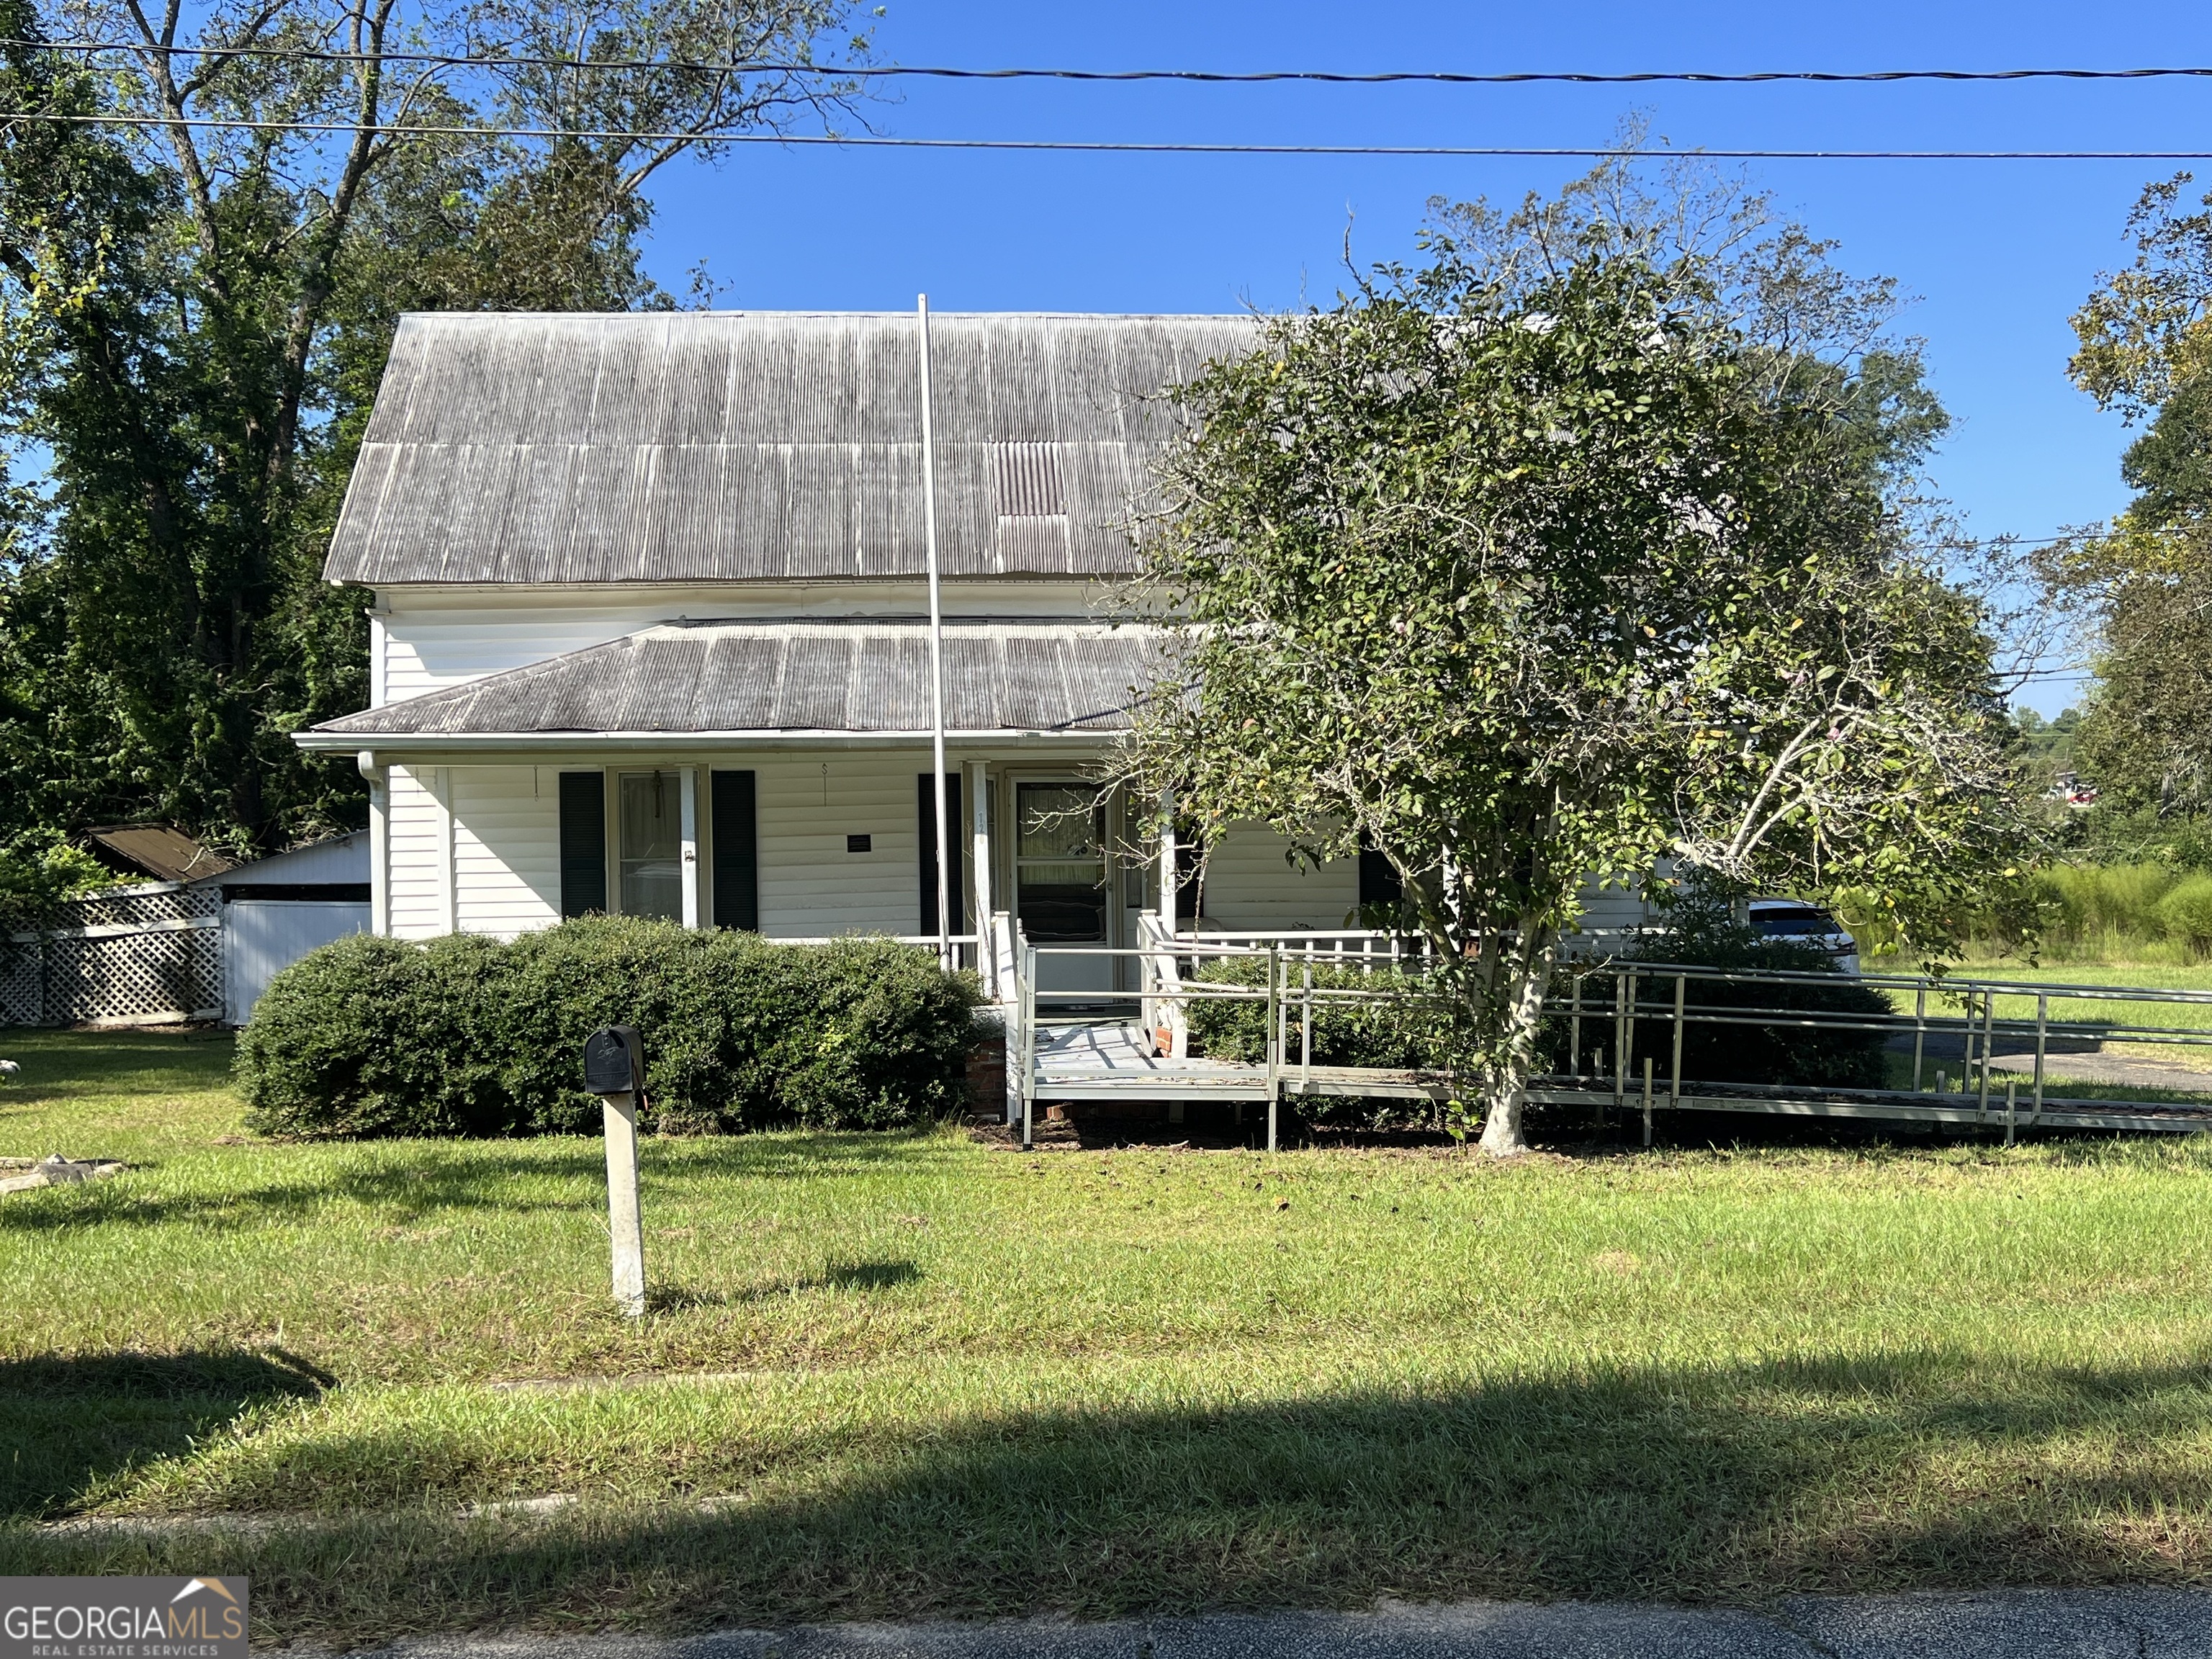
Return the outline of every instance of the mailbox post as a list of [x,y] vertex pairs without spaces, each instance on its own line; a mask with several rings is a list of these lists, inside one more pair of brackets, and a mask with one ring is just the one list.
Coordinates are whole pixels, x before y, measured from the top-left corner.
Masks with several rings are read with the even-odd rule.
[[613,1296],[623,1313],[631,1317],[641,1316],[645,1310],[641,1221],[638,1198],[637,1102],[643,1088],[644,1064],[639,1033],[634,1026],[604,1027],[586,1039],[584,1054],[585,1087],[602,1099],[608,1178]]

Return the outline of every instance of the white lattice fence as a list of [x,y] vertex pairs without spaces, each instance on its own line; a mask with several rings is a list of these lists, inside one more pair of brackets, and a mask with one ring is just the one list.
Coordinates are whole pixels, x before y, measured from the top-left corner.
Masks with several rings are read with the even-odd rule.
[[85,1023],[161,1023],[220,1018],[223,999],[219,890],[163,883],[67,902],[62,926],[44,933],[15,935],[0,960],[0,1024],[64,1024]]

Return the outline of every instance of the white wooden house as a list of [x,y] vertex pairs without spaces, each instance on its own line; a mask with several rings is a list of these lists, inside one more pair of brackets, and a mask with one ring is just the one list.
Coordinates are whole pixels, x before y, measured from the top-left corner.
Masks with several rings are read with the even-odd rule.
[[[902,314],[679,313],[594,316],[412,315],[403,321],[332,545],[327,576],[374,590],[372,708],[298,734],[304,747],[355,752],[372,786],[372,927],[405,938],[466,930],[508,935],[590,911],[651,915],[788,938],[936,931],[917,321]],[[932,324],[935,430],[957,933],[974,935],[978,911],[1010,910],[1032,939],[1123,944],[1158,895],[1157,860],[1132,844],[1125,802],[1069,816],[1101,748],[1122,731],[1149,639],[1098,615],[1103,585],[1133,568],[1127,527],[1170,424],[1154,394],[1251,340],[1251,324],[1232,317],[946,315]],[[1343,927],[1360,899],[1354,865],[1302,874],[1256,830],[1213,849],[1203,894],[1206,916],[1224,927]]]
[[[372,927],[418,939],[456,930],[509,935],[591,911],[648,915],[788,938],[936,933],[919,327],[910,313],[689,313],[602,315],[416,314],[403,319],[334,538],[326,575],[373,590],[372,707],[297,735],[307,749],[353,752],[372,789]],[[988,314],[933,319],[931,356],[954,860],[952,932],[974,937],[979,917],[1008,910],[1034,942],[1133,944],[1138,913],[1159,905],[1160,860],[1134,843],[1128,802],[1073,812],[1102,747],[1117,740],[1150,644],[1147,632],[1101,617],[1103,586],[1133,568],[1127,527],[1172,422],[1157,394],[1255,337],[1243,317]],[[1202,920],[1227,930],[1344,927],[1362,901],[1360,860],[1301,872],[1270,832],[1253,828],[1210,849]]]

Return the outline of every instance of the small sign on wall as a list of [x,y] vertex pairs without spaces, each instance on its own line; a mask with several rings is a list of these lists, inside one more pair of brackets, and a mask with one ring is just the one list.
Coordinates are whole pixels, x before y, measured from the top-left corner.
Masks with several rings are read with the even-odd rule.
[[872,834],[848,834],[846,838],[847,851],[850,854],[865,854],[872,851]]

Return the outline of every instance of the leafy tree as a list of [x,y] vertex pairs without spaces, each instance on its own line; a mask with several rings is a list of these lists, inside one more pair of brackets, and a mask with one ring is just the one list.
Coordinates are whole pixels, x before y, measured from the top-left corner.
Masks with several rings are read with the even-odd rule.
[[16,947],[13,935],[52,925],[61,902],[128,882],[101,865],[92,854],[52,833],[27,835],[0,854],[0,966]]
[[2071,706],[2048,720],[2033,708],[2021,708],[2014,711],[2013,720],[2024,758],[2047,782],[2049,775],[2071,769],[2074,743],[2082,719],[2080,708]]
[[[362,786],[342,763],[298,754],[286,733],[366,701],[364,596],[324,585],[320,562],[398,314],[409,308],[604,308],[672,303],[641,273],[647,181],[670,159],[735,131],[836,115],[854,88],[786,70],[741,75],[686,65],[721,61],[808,62],[842,23],[843,0],[441,0],[403,21],[392,0],[264,0],[194,12],[100,0],[70,12],[74,29],[137,43],[127,57],[97,60],[48,48],[34,0],[0,0],[0,441],[38,485],[0,497],[8,537],[0,580],[0,846],[28,831],[139,816],[162,817],[243,850],[276,847],[356,817]],[[482,60],[458,70],[393,56],[427,46]],[[588,58],[642,58],[662,68],[619,73],[578,66]],[[655,137],[498,137],[489,127]],[[137,128],[44,118],[147,117]]]
[[2147,188],[2130,217],[2137,257],[2129,269],[2106,276],[2073,321],[2081,346],[2069,366],[2074,379],[2105,408],[2148,425],[2123,456],[2122,473],[2136,498],[2106,534],[2068,540],[2042,558],[2043,574],[2057,603],[2092,616],[2099,628],[2095,682],[2076,745],[2076,757],[2104,792],[2100,814],[2199,817],[2212,808],[2212,195],[2195,212],[2185,211],[2188,173]]
[[1213,838],[1231,820],[1264,820],[1314,861],[1379,847],[1395,866],[1459,1013],[1459,1071],[1482,1100],[1486,1148],[1516,1152],[1541,1003],[1587,875],[1634,883],[1664,856],[1729,887],[1871,896],[1910,943],[1936,945],[1960,897],[2017,858],[2028,832],[2010,793],[1981,609],[1917,550],[1909,483],[1918,452],[1942,426],[1910,343],[1887,338],[1888,288],[1844,281],[1801,231],[1767,223],[1764,203],[1681,177],[1644,196],[1624,159],[1547,203],[1436,209],[1420,270],[1382,269],[1327,309],[1268,319],[1257,351],[1212,367],[1179,392],[1188,435],[1164,465],[1165,510],[1146,528],[1145,605],[1175,617],[1170,666],[1141,715],[1127,773]]

